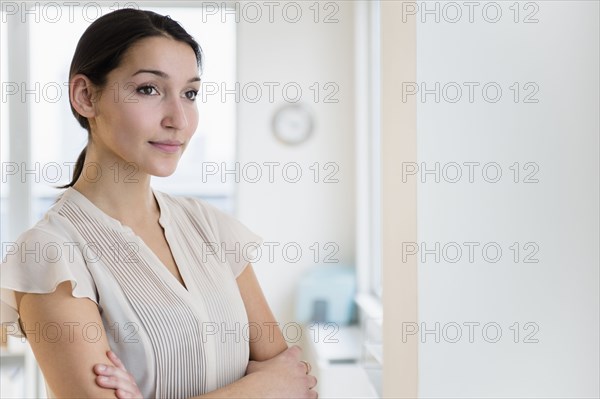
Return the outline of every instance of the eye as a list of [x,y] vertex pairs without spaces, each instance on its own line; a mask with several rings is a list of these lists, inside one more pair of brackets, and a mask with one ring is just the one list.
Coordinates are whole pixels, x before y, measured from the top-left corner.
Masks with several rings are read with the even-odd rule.
[[190,101],[195,101],[198,94],[198,91],[196,90],[190,90],[185,93],[187,99],[192,100]]
[[144,95],[152,95],[152,91],[156,91],[158,95],[158,93],[156,88],[154,86],[150,85],[143,85],[145,86],[141,86],[136,89],[137,92]]

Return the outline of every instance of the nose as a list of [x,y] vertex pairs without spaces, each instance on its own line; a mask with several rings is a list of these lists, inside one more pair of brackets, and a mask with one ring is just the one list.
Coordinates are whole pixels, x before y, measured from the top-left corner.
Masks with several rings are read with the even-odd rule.
[[185,111],[184,106],[182,103],[183,100],[176,97],[169,100],[166,106],[166,112],[164,117],[162,121],[163,127],[172,128],[178,130],[183,130],[188,126],[188,122]]

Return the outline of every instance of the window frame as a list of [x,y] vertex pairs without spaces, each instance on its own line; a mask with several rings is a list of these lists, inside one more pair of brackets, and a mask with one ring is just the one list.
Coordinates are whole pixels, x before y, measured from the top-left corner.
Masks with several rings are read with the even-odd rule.
[[383,317],[382,288],[381,178],[381,110],[380,13],[380,2],[361,2],[356,2],[356,28],[355,45],[356,51],[355,62],[356,108],[361,111],[356,113],[357,205],[356,257],[358,289],[356,299],[359,310],[359,321],[362,333],[362,355],[361,364],[378,394],[382,395],[382,358],[383,352],[382,337]]

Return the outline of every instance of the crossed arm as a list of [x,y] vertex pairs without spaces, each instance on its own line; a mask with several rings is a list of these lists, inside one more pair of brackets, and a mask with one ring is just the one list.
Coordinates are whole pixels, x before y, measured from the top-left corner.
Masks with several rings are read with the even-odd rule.
[[[96,375],[93,368],[95,364],[113,364],[113,360],[106,355],[110,349],[97,305],[87,298],[76,298],[71,295],[71,283],[67,281],[60,284],[54,292],[46,294],[17,293],[17,304],[21,318],[25,326],[46,325],[50,323],[63,329],[57,342],[40,339],[28,339],[48,385],[57,398],[75,397],[82,398],[117,398],[116,389],[99,386],[96,382]],[[263,327],[262,338],[256,339],[257,330],[250,329],[250,364],[246,376],[232,384],[202,396],[207,398],[248,397],[267,397],[272,395],[281,397],[285,390],[295,396],[316,397],[316,392],[308,390],[316,384],[314,377],[305,374],[304,366],[299,362],[300,352],[298,346],[289,349],[279,327],[274,326],[276,322],[253,271],[252,265],[249,263],[237,280],[238,285],[248,316],[248,320],[256,325]],[[77,334],[69,334],[68,328],[73,322],[83,326],[87,323],[95,323],[101,330],[101,336],[98,341],[92,342]]]
[[250,333],[249,341],[250,351],[250,360],[259,361],[264,361],[272,358],[286,350],[288,346],[267,302],[254,272],[252,265],[248,264],[247,266],[237,279],[237,283],[243,300],[248,317],[248,321],[253,323],[263,329],[257,339],[258,329],[249,329]]

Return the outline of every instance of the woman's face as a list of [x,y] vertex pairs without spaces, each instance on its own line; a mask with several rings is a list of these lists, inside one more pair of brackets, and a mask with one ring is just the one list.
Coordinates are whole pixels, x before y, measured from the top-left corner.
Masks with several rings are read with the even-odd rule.
[[109,73],[106,85],[98,99],[94,104],[95,117],[91,118],[92,138],[97,155],[102,162],[134,163],[138,172],[164,177],[173,173],[182,154],[195,131],[198,123],[198,112],[195,100],[200,85],[196,57],[192,49],[188,44],[165,37],[150,37],[142,40],[133,45],[125,54],[119,67]]

